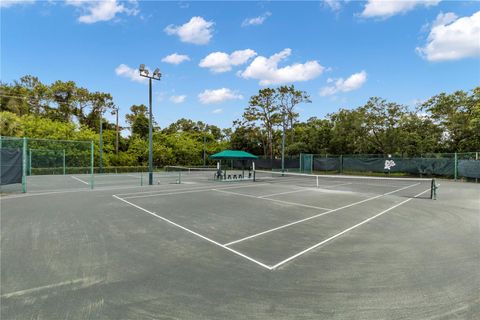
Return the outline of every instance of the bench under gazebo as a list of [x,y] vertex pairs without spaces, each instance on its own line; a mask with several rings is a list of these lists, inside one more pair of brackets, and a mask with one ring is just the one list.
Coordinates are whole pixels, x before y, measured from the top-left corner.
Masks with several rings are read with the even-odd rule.
[[[254,167],[254,160],[258,159],[258,157],[252,154],[245,151],[237,150],[225,150],[218,153],[209,156],[209,159],[214,160],[218,160],[217,165],[217,171],[215,175],[215,180],[222,180],[226,181],[239,180],[252,179],[252,173],[250,168],[248,177],[245,177],[245,168],[247,161],[251,161],[253,169]],[[242,165],[242,173],[240,174],[232,173],[228,174],[226,169],[222,171],[221,166],[221,160],[230,160],[232,164],[234,160],[235,161],[241,161]]]

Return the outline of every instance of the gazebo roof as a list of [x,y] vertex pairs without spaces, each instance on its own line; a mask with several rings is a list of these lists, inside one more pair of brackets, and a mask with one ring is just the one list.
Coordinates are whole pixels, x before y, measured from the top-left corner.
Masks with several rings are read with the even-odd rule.
[[223,151],[209,156],[209,159],[219,160],[224,159],[236,160],[257,159],[258,157],[247,152],[238,150],[225,150]]

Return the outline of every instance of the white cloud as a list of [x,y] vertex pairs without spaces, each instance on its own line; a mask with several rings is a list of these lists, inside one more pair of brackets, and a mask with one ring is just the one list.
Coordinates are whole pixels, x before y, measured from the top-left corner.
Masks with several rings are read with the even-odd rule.
[[214,114],[219,114],[223,113],[223,109],[219,108],[215,109],[211,112]]
[[342,1],[340,0],[324,0],[324,5],[333,11],[339,11],[342,7]]
[[216,73],[220,73],[230,71],[232,67],[246,63],[249,59],[257,55],[255,51],[250,49],[241,50],[235,51],[229,55],[229,54],[222,52],[215,52],[211,53],[204,58],[200,61],[199,66],[203,68],[209,68],[212,72]]
[[1,0],[0,3],[0,8],[8,8],[17,5],[21,5],[32,4],[36,1],[32,0]]
[[145,83],[149,80],[147,78],[143,77],[140,76],[138,69],[134,69],[125,64],[121,64],[115,69],[115,73],[119,76],[125,77],[131,79],[129,80],[141,83]]
[[414,9],[416,7],[421,5],[426,7],[433,6],[437,5],[441,0],[404,0],[400,1],[398,0],[394,1],[390,0],[368,0],[361,15],[362,17],[369,18],[382,18],[386,19],[397,14],[402,14]]
[[480,57],[480,11],[478,11],[471,16],[459,18],[453,13],[440,13],[432,24],[432,28],[428,36],[427,41],[424,47],[417,47],[416,50],[421,56],[430,61],[437,61],[456,60],[469,57]]
[[263,24],[264,22],[271,14],[270,12],[266,12],[262,15],[257,17],[252,18],[248,18],[243,21],[241,26],[244,27],[250,26],[259,25]]
[[80,8],[84,13],[84,14],[79,17],[78,21],[83,23],[90,24],[95,23],[101,21],[107,21],[111,20],[116,17],[117,14],[122,13],[129,15],[137,15],[139,11],[138,8],[138,4],[136,0],[132,0],[125,2],[120,3],[116,0],[90,1],[92,0],[66,0],[66,4]]
[[316,61],[308,61],[304,63],[297,63],[280,68],[278,66],[279,63],[291,55],[291,49],[287,48],[269,57],[259,56],[255,58],[252,62],[243,72],[239,72],[238,75],[245,79],[258,79],[260,85],[264,85],[279,84],[310,80],[315,78],[323,72],[325,68]]
[[180,95],[178,96],[172,96],[170,97],[170,101],[176,104],[179,104],[184,102],[186,98],[186,95]]
[[220,89],[210,90],[206,90],[199,94],[198,97],[199,101],[203,104],[214,104],[221,103],[228,100],[243,99],[243,96],[227,88],[222,88]]
[[208,44],[211,38],[212,38],[214,22],[205,20],[201,17],[197,16],[191,18],[189,22],[179,26],[169,25],[163,30],[169,35],[177,35],[183,43],[184,42],[191,43],[195,44],[200,45]]
[[175,53],[173,53],[163,58],[161,61],[164,62],[177,65],[185,61],[190,61],[190,57],[187,55],[183,55]]
[[353,74],[346,79],[341,78],[337,79],[328,79],[326,83],[334,83],[334,85],[325,87],[320,90],[320,96],[327,96],[332,95],[338,92],[347,92],[351,91],[356,90],[363,86],[367,79],[367,74],[365,71],[361,71],[361,72]]

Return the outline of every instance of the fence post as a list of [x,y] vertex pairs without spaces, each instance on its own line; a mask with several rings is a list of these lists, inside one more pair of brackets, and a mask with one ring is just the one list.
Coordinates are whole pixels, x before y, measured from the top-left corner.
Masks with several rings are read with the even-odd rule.
[[299,172],[302,173],[303,171],[302,161],[303,157],[303,155],[302,157],[303,153],[300,153],[299,166]]
[[27,189],[27,181],[26,177],[27,173],[27,138],[25,137],[23,137],[22,164],[22,192],[25,193],[26,193]]
[[[476,152],[476,158],[474,159],[479,160],[479,154],[480,153]],[[475,178],[475,182],[478,183],[478,178]]]
[[454,178],[455,182],[457,180],[458,168],[458,157],[457,152],[455,152],[454,157]]
[[91,153],[90,176],[90,186],[92,190],[94,187],[94,145],[92,140],[91,143]]
[[343,155],[340,155],[340,173],[343,173]]
[[30,177],[32,174],[32,150],[33,149],[29,148],[29,157],[28,170]]

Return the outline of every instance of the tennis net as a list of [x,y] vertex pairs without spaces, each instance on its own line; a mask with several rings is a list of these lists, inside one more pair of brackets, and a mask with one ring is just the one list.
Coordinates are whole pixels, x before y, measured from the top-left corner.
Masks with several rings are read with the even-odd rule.
[[164,168],[165,172],[172,172],[177,173],[179,172],[183,174],[202,175],[212,175],[217,171],[217,167],[196,167],[176,166],[165,166]]
[[333,190],[349,192],[373,194],[388,194],[397,195],[405,197],[429,197],[432,199],[436,199],[436,191],[437,187],[434,179],[420,178],[377,177],[363,176],[331,175],[318,175],[286,172],[282,172],[255,170],[254,175],[254,181],[275,184],[281,184],[298,187],[328,189]]

